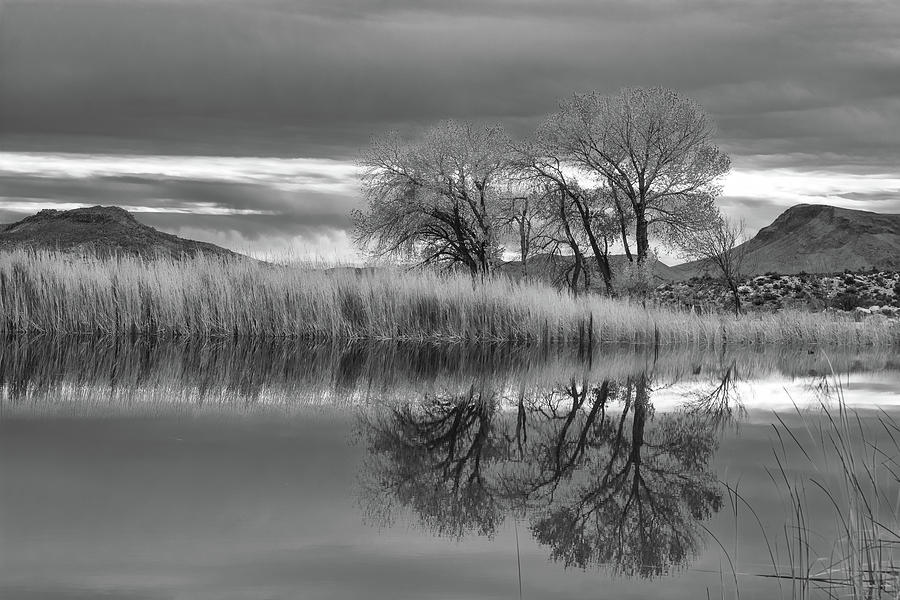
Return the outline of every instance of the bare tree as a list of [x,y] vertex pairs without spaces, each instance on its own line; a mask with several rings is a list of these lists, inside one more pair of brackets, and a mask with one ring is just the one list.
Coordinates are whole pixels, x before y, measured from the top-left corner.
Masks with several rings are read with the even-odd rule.
[[518,248],[523,277],[528,277],[528,261],[535,246],[535,236],[539,227],[539,218],[544,191],[536,188],[525,189],[510,189],[504,196],[501,221],[504,234],[513,241]]
[[742,277],[743,264],[747,252],[745,226],[743,220],[735,222],[722,215],[718,215],[708,227],[691,232],[681,243],[688,256],[705,262],[716,270],[722,283],[727,286],[733,297],[735,316],[739,315],[742,309],[738,287]]
[[584,256],[591,255],[609,293],[613,293],[612,271],[609,260],[610,247],[618,233],[612,191],[604,182],[586,185],[577,179],[572,169],[568,168],[563,158],[554,153],[556,148],[539,135],[531,141],[515,148],[513,161],[520,177],[554,193],[554,213],[551,220],[565,226],[561,230],[566,233],[566,240],[570,245],[580,238],[586,247],[575,254]]
[[496,228],[500,210],[501,185],[508,166],[507,156],[508,140],[500,127],[477,127],[467,123],[445,121],[432,128],[415,141],[405,141],[394,133],[375,140],[361,158],[363,190],[368,202],[367,210],[354,212],[356,242],[377,255],[403,255],[416,257],[424,263],[439,263],[464,266],[473,274],[489,272],[501,255]]
[[712,143],[713,125],[700,106],[671,90],[659,88],[621,90],[616,96],[603,96],[598,93],[576,94],[545,121],[537,133],[547,154],[587,175],[608,183],[616,191],[616,200],[621,196],[629,201],[634,220],[638,262],[645,261],[649,248],[649,230],[655,227],[663,236],[694,230],[708,222],[715,209],[713,201],[719,192],[718,182],[730,169],[730,159]]

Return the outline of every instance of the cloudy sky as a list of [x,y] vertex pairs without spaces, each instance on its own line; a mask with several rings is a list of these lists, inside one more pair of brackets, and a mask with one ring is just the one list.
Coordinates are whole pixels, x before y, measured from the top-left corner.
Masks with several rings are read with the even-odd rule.
[[810,0],[737,2],[714,0],[605,2],[573,0],[0,0],[0,223],[13,221],[42,208],[113,204],[138,212],[141,221],[168,231],[246,251],[351,259],[349,212],[360,204],[354,157],[373,135],[394,129],[407,132],[447,117],[502,123],[513,135],[523,136],[567,94],[595,89],[612,93],[625,86],[672,86],[699,101],[718,123],[720,146],[730,153],[734,166],[721,203],[728,213],[743,216],[754,232],[791,204],[810,202],[900,213],[900,5],[895,0],[849,1]]

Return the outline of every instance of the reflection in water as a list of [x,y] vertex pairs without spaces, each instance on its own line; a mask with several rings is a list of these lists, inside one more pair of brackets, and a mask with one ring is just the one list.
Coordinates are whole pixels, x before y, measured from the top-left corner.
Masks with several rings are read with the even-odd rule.
[[422,521],[435,533],[459,537],[470,531],[485,535],[493,534],[503,515],[500,500],[486,480],[485,472],[505,455],[501,429],[497,425],[498,405],[488,392],[472,389],[464,396],[451,398],[431,397],[418,406],[408,405],[394,408],[387,419],[370,420],[370,437],[368,451],[372,460],[365,470],[367,477],[374,477],[384,489],[373,488],[372,503],[367,507],[369,514],[378,515],[386,521],[390,519],[393,500],[413,509]]
[[[176,598],[317,597],[513,597],[520,557],[528,597],[596,597],[599,584],[608,597],[730,597],[720,587],[722,551],[733,548],[743,597],[770,597],[779,591],[775,577],[794,577],[796,565],[808,558],[818,574],[836,534],[827,527],[833,506],[812,504],[802,514],[827,546],[818,555],[786,538],[785,499],[771,487],[776,449],[803,486],[811,474],[807,455],[790,444],[807,438],[816,422],[832,427],[822,413],[839,381],[843,404],[897,411],[900,364],[894,354],[782,348],[643,353],[635,348],[601,350],[592,357],[498,346],[450,347],[367,345],[304,347],[293,342],[108,340],[71,338],[3,341],[0,354],[0,597],[163,597]],[[876,447],[896,456],[893,430],[875,428],[842,434],[867,452]],[[840,461],[824,460],[814,473],[826,490],[845,480]],[[387,532],[362,525],[357,502],[374,523],[400,522]],[[655,576],[691,567],[691,576],[661,581]],[[731,493],[739,484],[745,509],[739,519]],[[753,528],[763,524],[785,533],[762,537]],[[410,518],[435,536],[402,527]],[[882,493],[892,501],[897,497],[895,480]],[[786,445],[773,438],[772,423],[779,425]]]
[[601,565],[618,574],[653,577],[685,566],[701,550],[701,522],[722,507],[722,494],[708,466],[718,444],[717,432],[733,401],[728,394],[734,367],[729,367],[714,391],[685,410],[655,415],[651,399],[652,382],[647,374],[594,384],[574,381],[542,394],[527,396],[524,389],[509,402],[499,390],[479,386],[459,396],[426,396],[420,401],[390,407],[377,416],[360,418],[369,456],[363,477],[362,504],[371,518],[388,524],[400,508],[408,510],[428,529],[437,534],[460,537],[468,533],[491,536],[507,515],[526,518],[536,541],[548,547],[552,558],[569,566]]
[[649,372],[659,386],[680,381],[702,384],[720,375],[724,365],[737,365],[728,386],[741,379],[775,376],[804,377],[866,371],[900,370],[900,361],[890,353],[861,354],[840,349],[816,350],[782,348],[713,350],[679,349],[648,354],[637,348],[603,348],[594,353],[592,363],[564,348],[548,353],[546,349],[477,345],[432,346],[383,344],[325,345],[310,347],[288,340],[207,340],[101,339],[90,337],[64,338],[10,339],[0,342],[0,402],[5,414],[42,414],[62,412],[67,415],[208,410],[252,410],[275,407],[282,409],[311,404],[360,404],[372,397],[402,399],[428,392],[462,394],[474,385],[497,389],[510,387],[545,388],[547,383],[589,376],[591,380],[622,380]]

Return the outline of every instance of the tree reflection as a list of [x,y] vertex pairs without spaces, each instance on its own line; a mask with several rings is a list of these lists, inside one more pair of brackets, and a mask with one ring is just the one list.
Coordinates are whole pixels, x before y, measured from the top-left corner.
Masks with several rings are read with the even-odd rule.
[[655,414],[651,401],[651,380],[646,374],[619,382],[607,380],[598,384],[574,380],[536,397],[522,389],[511,398],[496,391],[475,390],[456,396],[433,396],[362,421],[369,451],[361,502],[371,517],[386,523],[401,509],[408,510],[426,528],[439,535],[461,536],[470,532],[491,536],[508,514],[524,515],[537,542],[548,547],[552,558],[572,567],[603,566],[616,573],[650,578],[686,565],[703,547],[702,522],[722,507],[722,497],[708,464],[718,446],[718,430],[694,404],[690,410]]
[[491,393],[472,388],[466,395],[448,398],[427,396],[421,403],[394,408],[385,415],[367,420],[369,461],[366,471],[370,478],[364,485],[364,505],[370,514],[384,521],[388,521],[395,503],[412,510],[428,528],[438,534],[459,537],[469,532],[492,536],[503,517],[504,508],[490,488],[484,473],[487,464],[501,457],[501,445],[495,425],[495,417],[498,407]]
[[662,415],[654,419],[646,375],[624,385],[621,411],[615,419],[603,418],[593,425],[590,447],[578,469],[567,474],[543,507],[537,508],[531,519],[531,528],[537,541],[550,547],[552,558],[573,566],[604,565],[618,573],[650,577],[683,565],[699,551],[701,539],[699,522],[720,509],[722,501],[715,478],[706,467],[716,448],[716,437],[684,413]]

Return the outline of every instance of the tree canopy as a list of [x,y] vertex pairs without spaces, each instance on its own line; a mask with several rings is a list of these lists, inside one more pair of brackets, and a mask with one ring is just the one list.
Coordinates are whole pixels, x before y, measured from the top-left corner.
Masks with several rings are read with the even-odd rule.
[[730,171],[730,159],[712,143],[714,129],[711,121],[699,105],[671,90],[656,87],[625,89],[612,97],[597,93],[577,94],[561,103],[559,110],[549,116],[539,129],[538,136],[553,155],[587,175],[607,182],[630,203],[634,214],[638,262],[645,259],[649,249],[649,230],[654,224],[663,236],[673,232],[703,228],[715,211],[714,200],[720,191],[720,179]]
[[354,213],[357,242],[379,255],[394,254],[416,257],[423,262],[462,265],[474,274],[489,271],[501,255],[496,228],[501,216],[501,190],[508,167],[507,153],[508,139],[500,127],[481,127],[454,121],[445,121],[433,127],[416,140],[408,141],[395,134],[376,139],[361,158],[363,188],[368,204],[367,210]]
[[611,253],[620,249],[628,261],[645,262],[651,255],[651,238],[675,247],[717,222],[715,201],[731,162],[713,142],[714,124],[697,103],[672,90],[656,87],[625,89],[612,96],[596,93],[576,94],[560,103],[527,140],[513,141],[499,127],[444,120],[410,140],[393,133],[376,139],[361,157],[363,191],[368,207],[354,214],[356,243],[378,256],[392,255],[469,270],[473,275],[491,272],[503,260],[507,242],[519,257],[526,272],[528,257],[543,253],[565,264],[564,279],[572,291],[590,287],[591,275],[596,274],[610,294],[614,289]]

